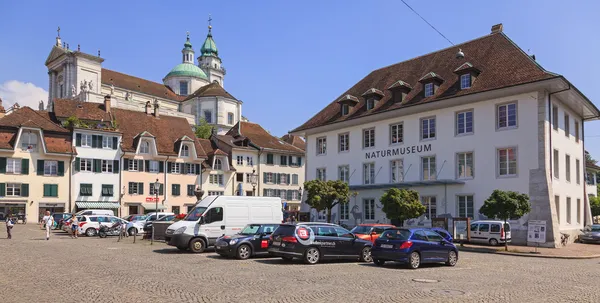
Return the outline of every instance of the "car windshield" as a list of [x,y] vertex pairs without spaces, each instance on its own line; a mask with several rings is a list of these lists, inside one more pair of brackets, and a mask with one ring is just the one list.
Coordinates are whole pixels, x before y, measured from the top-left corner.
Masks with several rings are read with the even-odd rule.
[[400,229],[398,230],[387,230],[383,232],[380,238],[386,239],[399,240],[408,240],[411,234],[410,230]]
[[369,226],[355,226],[351,231],[351,233],[358,234],[369,234],[371,227]]
[[197,221],[207,209],[206,207],[194,207],[184,219],[186,221]]
[[148,217],[144,215],[135,215],[128,221],[142,221],[146,219]]
[[600,232],[600,225],[592,225],[591,227],[591,231],[594,232]]
[[259,229],[261,225],[259,224],[248,224],[250,225],[246,225],[244,228],[240,233],[242,235],[252,235],[256,234]]
[[168,215],[158,220],[159,221],[169,221],[173,220],[175,216],[173,215]]

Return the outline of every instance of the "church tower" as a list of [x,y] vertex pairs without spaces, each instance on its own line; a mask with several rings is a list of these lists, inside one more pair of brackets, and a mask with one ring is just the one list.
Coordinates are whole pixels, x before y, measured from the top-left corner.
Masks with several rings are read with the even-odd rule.
[[226,73],[225,68],[222,67],[222,62],[218,54],[218,49],[214,40],[212,36],[212,27],[211,23],[212,19],[209,17],[208,33],[205,41],[201,48],[201,54],[198,58],[198,66],[208,75],[210,83],[217,83],[223,87],[223,83],[224,77]]
[[189,32],[188,32],[184,47],[181,51],[182,55],[182,62],[174,67],[163,79],[163,84],[169,87],[177,94],[181,96],[188,96],[200,88],[210,83],[208,77],[204,71],[194,64],[194,51],[190,39]]

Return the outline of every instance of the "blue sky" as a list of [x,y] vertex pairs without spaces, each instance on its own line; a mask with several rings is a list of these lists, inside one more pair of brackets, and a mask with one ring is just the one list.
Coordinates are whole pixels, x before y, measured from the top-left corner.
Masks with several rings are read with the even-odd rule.
[[[44,62],[54,42],[57,26],[61,27],[61,36],[74,50],[80,43],[82,51],[95,54],[100,48],[104,67],[158,82],[180,61],[186,31],[190,31],[194,48],[198,52],[207,31],[207,18],[210,13],[213,19],[213,35],[228,73],[225,79],[225,88],[244,103],[243,114],[279,136],[300,125],[372,70],[449,46],[447,42],[399,1],[212,1],[0,1],[0,86],[0,95],[4,91],[3,99],[7,100],[8,83],[30,83],[43,89],[48,87],[47,71]],[[600,102],[596,73],[600,68],[600,42],[598,38],[600,1],[427,1],[405,0],[417,11],[439,29],[455,44],[488,34],[492,25],[503,22],[505,33],[525,50],[536,55],[538,62],[546,69],[564,75],[594,102]],[[600,122],[586,123],[586,148],[600,159]],[[20,85],[30,92],[36,87]]]

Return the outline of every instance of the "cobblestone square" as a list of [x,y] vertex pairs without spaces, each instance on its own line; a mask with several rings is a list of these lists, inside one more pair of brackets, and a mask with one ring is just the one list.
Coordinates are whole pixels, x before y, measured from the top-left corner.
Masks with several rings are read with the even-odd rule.
[[55,232],[49,241],[44,240],[44,232],[34,224],[15,226],[12,240],[7,240],[4,225],[0,225],[0,256],[3,262],[0,272],[0,296],[3,302],[40,302],[74,300],[78,302],[600,302],[598,283],[600,279],[600,259],[576,260],[544,259],[461,252],[458,265],[454,268],[441,265],[429,265],[417,270],[409,270],[394,264],[379,268],[374,265],[348,262],[331,262],[310,266],[298,263],[288,264],[278,259],[264,258],[243,261],[224,259],[211,252],[200,254],[183,253],[162,243],[150,245],[149,241],[138,239],[134,245],[131,237],[117,243],[117,238],[86,238],[72,239],[64,232]]

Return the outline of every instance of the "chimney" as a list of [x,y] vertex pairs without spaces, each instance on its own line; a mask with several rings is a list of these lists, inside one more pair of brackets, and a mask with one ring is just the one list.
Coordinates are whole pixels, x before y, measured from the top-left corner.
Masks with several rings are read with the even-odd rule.
[[145,111],[147,115],[150,115],[151,114],[150,110],[152,106],[151,107],[150,101],[147,101],[145,107]]
[[157,99],[155,97],[154,102],[154,115],[157,119],[159,116],[159,103]]
[[104,108],[107,113],[110,113],[111,111],[111,97],[110,95],[106,95],[104,98]]
[[493,25],[491,29],[491,34],[499,33],[503,31],[503,27],[502,23],[494,25]]

